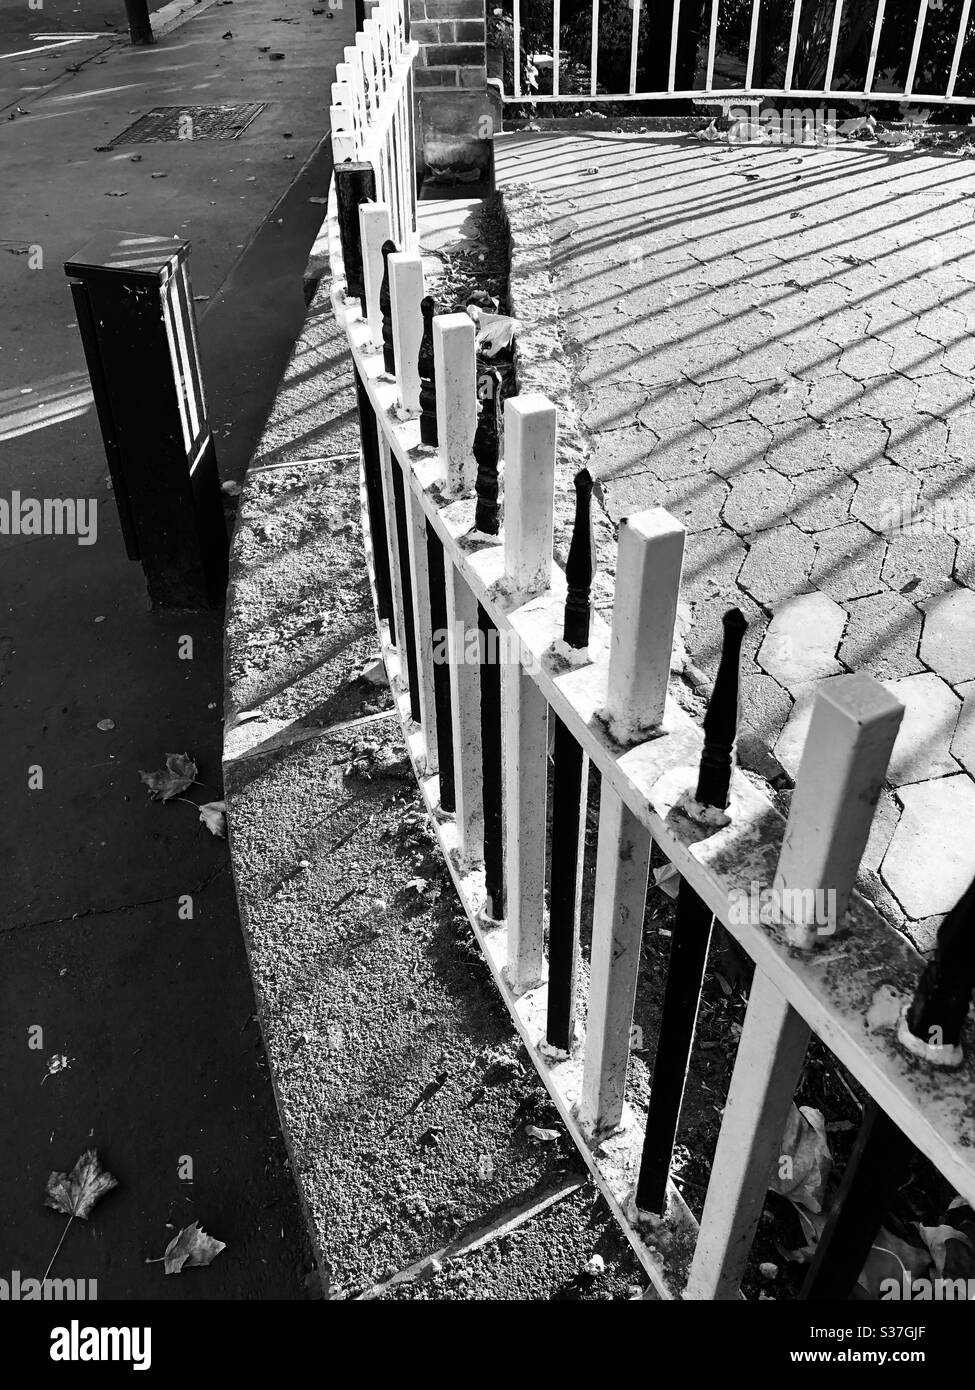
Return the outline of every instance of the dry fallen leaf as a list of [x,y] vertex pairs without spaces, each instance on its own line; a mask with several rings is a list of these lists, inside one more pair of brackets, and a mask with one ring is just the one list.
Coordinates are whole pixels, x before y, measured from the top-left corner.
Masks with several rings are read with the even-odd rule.
[[206,1267],[226,1247],[224,1243],[210,1236],[200,1227],[197,1221],[180,1230],[167,1246],[163,1258],[165,1274],[178,1274],[186,1267]]
[[559,1139],[559,1132],[555,1129],[539,1127],[533,1124],[527,1124],[525,1127],[525,1132],[529,1137],[537,1139],[543,1142],[550,1142]]
[[822,1113],[812,1107],[805,1106],[800,1109],[793,1105],[790,1112],[779,1150],[778,1168],[773,1171],[770,1190],[786,1197],[796,1205],[814,1213],[821,1213],[824,1194],[832,1163]]
[[200,822],[206,826],[215,837],[226,838],[226,804],[223,800],[202,804],[198,807]]
[[140,770],[140,778],[150,790],[151,799],[167,801],[183,792],[195,781],[198,771],[197,764],[186,754],[171,753],[166,755],[166,767],[150,772]]
[[47,1181],[45,1193],[45,1204],[55,1210],[70,1216],[87,1220],[94,1205],[105,1194],[118,1185],[116,1179],[102,1168],[96,1151],[90,1148],[80,1156],[70,1174],[62,1172],[52,1172]]

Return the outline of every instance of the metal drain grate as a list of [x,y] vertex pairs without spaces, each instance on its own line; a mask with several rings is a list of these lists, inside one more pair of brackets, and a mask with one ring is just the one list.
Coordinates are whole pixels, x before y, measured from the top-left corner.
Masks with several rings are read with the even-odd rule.
[[237,138],[265,107],[267,103],[246,103],[208,106],[157,107],[142,116],[109,143],[108,149],[126,145],[194,139],[225,140]]

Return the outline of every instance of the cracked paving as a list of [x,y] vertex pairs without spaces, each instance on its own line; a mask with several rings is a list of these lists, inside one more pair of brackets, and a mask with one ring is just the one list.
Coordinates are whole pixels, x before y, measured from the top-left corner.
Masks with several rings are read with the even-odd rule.
[[691,613],[686,642],[691,661],[714,674],[722,609],[737,602],[754,625],[743,655],[742,714],[792,777],[799,765],[815,683],[849,670],[867,670],[901,698],[906,710],[863,869],[879,875],[885,903],[895,902],[916,945],[930,950],[939,919],[975,871],[975,843],[964,825],[975,806],[975,501],[970,465],[975,444],[975,164],[937,151],[905,154],[856,142],[833,148],[715,146],[681,136],[619,136],[599,134],[510,136],[498,143],[498,181],[531,180],[543,193],[560,230],[551,265],[595,476],[611,519],[654,505],[666,506],[689,530],[681,595]]

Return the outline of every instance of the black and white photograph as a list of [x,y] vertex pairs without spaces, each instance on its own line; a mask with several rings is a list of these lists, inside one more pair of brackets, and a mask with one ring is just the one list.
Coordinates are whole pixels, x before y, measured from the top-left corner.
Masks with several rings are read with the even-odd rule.
[[[219,1371],[256,1336],[252,1373],[282,1375],[279,1347],[348,1328],[421,1374],[408,1304],[648,1302],[625,1320],[717,1372],[747,1354],[749,1371],[784,1376],[800,1365],[955,1365],[975,1296],[975,250],[975,7],[966,0],[0,0],[0,1329],[28,1374],[183,1374]],[[498,1342],[524,1365],[541,1326]]]

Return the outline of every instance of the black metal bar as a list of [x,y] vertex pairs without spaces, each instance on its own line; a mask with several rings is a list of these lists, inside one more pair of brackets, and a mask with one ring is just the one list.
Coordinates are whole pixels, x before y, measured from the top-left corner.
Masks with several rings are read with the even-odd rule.
[[549,938],[549,970],[546,1037],[550,1046],[568,1051],[572,1043],[574,1028],[579,925],[579,875],[580,829],[585,815],[584,760],[582,748],[554,712],[550,714],[554,721]]
[[846,1300],[850,1295],[897,1190],[907,1175],[913,1146],[900,1129],[872,1098],[866,1105],[856,1144],[848,1162],[834,1203],[800,1294],[800,1299],[809,1301]]
[[151,602],[155,607],[190,608],[217,606],[222,603],[228,575],[229,543],[213,437],[208,422],[197,355],[196,328],[186,264],[190,243],[169,237],[100,231],[65,266],[74,299],[128,557],[141,561]]
[[361,203],[376,200],[376,178],[373,166],[366,162],[346,161],[335,166],[334,172],[338,221],[346,279],[347,295],[363,301],[365,292],[364,287],[361,239],[358,208]]
[[397,640],[392,599],[387,523],[384,503],[378,433],[379,426],[366,389],[357,368],[353,366],[355,380],[364,476],[373,554],[373,561],[379,617],[387,621],[391,643],[395,644]]
[[478,618],[480,653],[480,709],[482,764],[482,799],[484,824],[483,849],[488,915],[497,922],[505,918],[505,906],[502,797],[503,791],[502,766],[501,684],[500,644],[497,628],[479,603]]
[[380,289],[379,303],[382,327],[384,369],[387,374],[395,377],[396,367],[392,328],[389,256],[397,250],[395,242],[388,238],[382,245],[383,273]]
[[405,652],[411,716],[416,723],[421,722],[414,608],[410,574],[408,518],[403,475],[397,459],[393,456],[392,463],[393,488],[401,583],[403,596],[404,622],[405,631],[397,645],[401,660]]
[[477,467],[475,490],[476,495],[475,528],[486,535],[497,535],[500,528],[499,483],[498,475],[499,457],[499,434],[500,372],[495,368],[489,368],[477,374],[477,396],[480,406],[473,446],[473,452]]
[[962,1033],[975,986],[975,880],[944,919],[939,929],[935,954],[924,970],[905,1020],[907,1031],[920,1042],[940,1047],[956,1049],[953,1065],[960,1065],[962,1058],[960,1047]]
[[584,468],[577,472],[574,481],[576,496],[574,526],[566,563],[567,596],[565,606],[563,640],[573,648],[585,648],[588,644],[591,613],[591,588],[596,570],[594,537],[591,510],[593,480],[588,470]]
[[441,658],[445,649],[448,619],[447,612],[445,560],[442,544],[428,521],[426,525],[427,552],[433,641],[433,673],[440,798],[441,809],[446,812],[454,812],[456,808],[453,745],[453,726],[449,663]]
[[[635,1202],[642,1211],[664,1213],[668,1179],[677,1132],[713,924],[712,912],[683,879],[679,888],[669,964],[652,1079],[645,1137]],[[728,803],[734,741],[737,727],[740,650],[747,623],[738,608],[724,614],[722,655],[704,722],[704,740],[695,799],[703,804],[724,809]]]
[[438,446],[438,432],[436,406],[436,390],[433,337],[433,319],[437,311],[436,302],[432,296],[424,296],[420,306],[424,324],[418,355],[418,372],[420,380],[419,400],[420,410],[420,439],[422,444],[434,447]]
[[[355,0],[355,23],[356,31],[361,31],[363,27],[366,17],[367,19],[365,0]],[[409,7],[407,3],[407,12]]]

